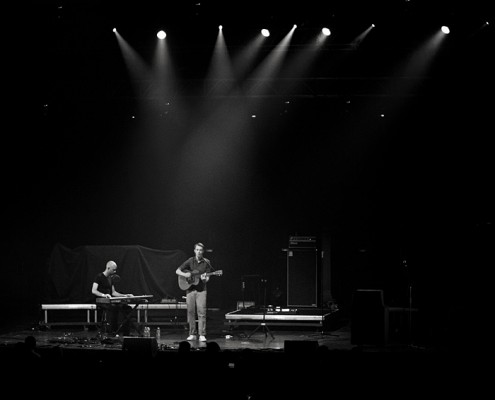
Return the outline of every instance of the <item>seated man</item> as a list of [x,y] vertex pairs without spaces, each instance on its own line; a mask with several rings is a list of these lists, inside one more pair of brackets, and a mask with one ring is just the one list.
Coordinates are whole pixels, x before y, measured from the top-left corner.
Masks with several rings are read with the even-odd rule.
[[[135,319],[132,316],[132,307],[125,303],[109,303],[107,304],[100,304],[104,310],[104,314],[109,323],[110,333],[115,334],[121,334],[124,336],[129,336],[132,328],[141,336],[141,330]],[[115,284],[121,278],[116,274],[117,268],[117,264],[113,261],[108,261],[105,270],[96,275],[92,287],[92,294],[98,297],[104,298],[121,297],[132,297],[132,294],[122,294],[115,289]]]

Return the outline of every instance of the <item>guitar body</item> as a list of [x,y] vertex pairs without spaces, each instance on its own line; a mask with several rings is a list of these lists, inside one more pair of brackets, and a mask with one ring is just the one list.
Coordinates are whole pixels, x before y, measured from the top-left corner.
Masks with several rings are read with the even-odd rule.
[[[178,276],[178,282],[180,289],[184,290],[188,290],[191,286],[196,285],[198,284],[201,278],[201,274],[197,271],[195,270],[191,272],[191,277],[187,278],[182,276]],[[220,276],[223,274],[222,270],[218,270],[220,271],[215,271],[210,273],[206,273],[206,276]]]

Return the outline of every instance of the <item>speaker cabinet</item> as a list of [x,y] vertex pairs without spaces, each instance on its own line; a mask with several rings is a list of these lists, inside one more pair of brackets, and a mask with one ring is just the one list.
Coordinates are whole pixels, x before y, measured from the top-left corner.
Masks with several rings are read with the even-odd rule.
[[134,357],[140,357],[146,358],[155,357],[158,351],[158,345],[156,337],[130,337],[124,336],[123,344],[121,349],[128,355]]
[[313,353],[317,351],[319,347],[318,340],[284,340],[284,352],[292,354],[298,354],[302,353],[305,354],[309,353]]
[[318,307],[318,253],[317,249],[289,249],[287,252],[287,306],[305,307]]

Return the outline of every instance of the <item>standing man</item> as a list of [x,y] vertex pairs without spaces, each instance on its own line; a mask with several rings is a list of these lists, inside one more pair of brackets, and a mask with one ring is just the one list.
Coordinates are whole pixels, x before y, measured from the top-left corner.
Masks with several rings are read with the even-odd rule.
[[[92,287],[92,294],[98,297],[111,299],[113,297],[132,297],[132,294],[122,294],[115,289],[115,283],[119,281],[120,277],[116,275],[117,265],[115,261],[107,261],[105,270],[97,274],[94,279]],[[131,317],[132,308],[128,305],[124,303],[110,303],[101,305],[104,309],[106,315],[110,321],[110,328],[114,334],[117,334],[119,330],[119,315],[121,315],[123,320],[122,331],[123,335],[130,335],[130,328],[132,327],[140,334],[140,330],[136,323]]]
[[[179,286],[186,291],[187,317],[189,328],[189,335],[186,340],[189,341],[196,340],[199,332],[199,340],[206,343],[206,323],[207,301],[207,283],[209,279],[209,275],[213,270],[209,260],[204,257],[205,246],[201,243],[195,243],[194,248],[195,256],[189,258],[177,268],[176,273],[179,277]],[[196,326],[196,313],[198,319],[198,323]]]

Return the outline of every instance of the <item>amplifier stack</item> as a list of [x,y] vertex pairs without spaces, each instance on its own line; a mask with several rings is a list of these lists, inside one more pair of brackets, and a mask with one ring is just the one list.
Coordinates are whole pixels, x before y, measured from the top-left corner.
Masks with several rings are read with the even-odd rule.
[[317,246],[316,236],[290,236],[289,239],[289,248],[292,249],[315,249]]
[[316,236],[289,236],[289,247],[287,253],[287,306],[306,307],[316,307],[318,303],[317,293],[318,295],[318,256]]

